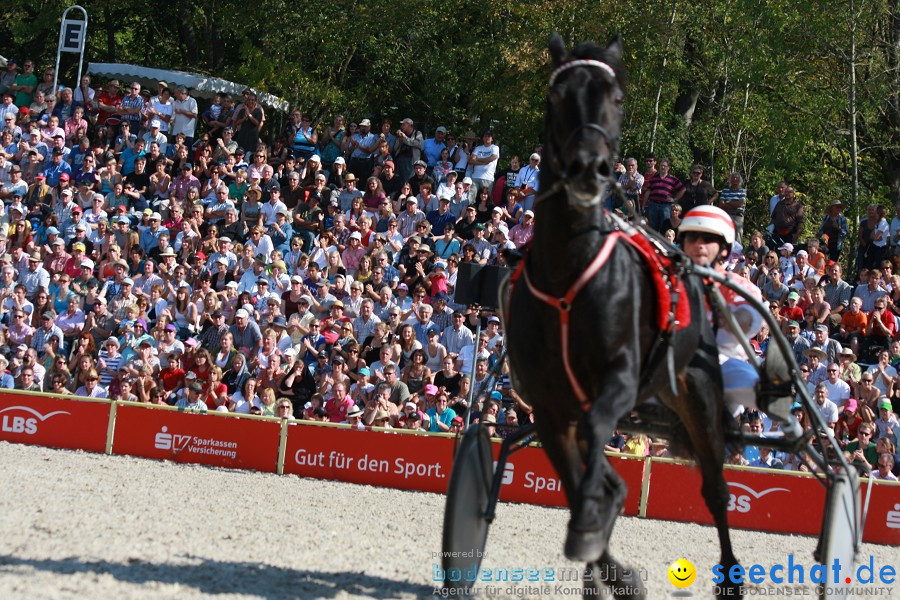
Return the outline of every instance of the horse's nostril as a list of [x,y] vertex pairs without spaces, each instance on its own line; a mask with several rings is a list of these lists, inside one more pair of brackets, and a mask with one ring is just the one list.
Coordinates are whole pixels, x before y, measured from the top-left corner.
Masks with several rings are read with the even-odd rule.
[[610,177],[610,169],[609,162],[604,160],[598,163],[596,168],[598,175],[602,177]]

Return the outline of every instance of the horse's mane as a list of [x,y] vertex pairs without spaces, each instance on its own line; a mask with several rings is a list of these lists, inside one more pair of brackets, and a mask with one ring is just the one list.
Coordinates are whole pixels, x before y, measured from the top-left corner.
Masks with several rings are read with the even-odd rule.
[[[581,59],[590,59],[599,60],[609,65],[614,71],[618,82],[621,89],[625,89],[627,81],[626,72],[621,62],[620,56],[616,52],[612,52],[593,41],[582,41],[571,51],[570,58]],[[611,43],[613,45],[621,45],[618,35]]]

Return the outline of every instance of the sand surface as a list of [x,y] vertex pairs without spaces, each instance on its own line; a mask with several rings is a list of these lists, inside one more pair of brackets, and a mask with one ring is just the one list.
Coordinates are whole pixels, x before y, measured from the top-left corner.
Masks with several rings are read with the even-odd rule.
[[[18,445],[0,443],[0,598],[273,598],[433,598],[435,554],[440,549],[444,499],[441,495],[383,489],[372,487]],[[686,556],[699,570],[692,597],[711,597],[710,572],[718,557],[718,543],[714,528],[622,517],[617,523],[612,545],[615,556],[646,574],[650,598],[671,597],[676,590],[665,576],[670,563]],[[524,505],[502,504],[489,535],[483,568],[579,568],[561,555],[568,511]],[[797,562],[812,565],[813,538],[733,531],[735,550],[743,564],[759,563],[768,567],[793,554]],[[479,597],[579,597],[580,582],[536,588],[534,584],[497,584],[489,590],[479,583]],[[898,549],[866,544],[863,556],[874,555],[875,564],[898,564]]]

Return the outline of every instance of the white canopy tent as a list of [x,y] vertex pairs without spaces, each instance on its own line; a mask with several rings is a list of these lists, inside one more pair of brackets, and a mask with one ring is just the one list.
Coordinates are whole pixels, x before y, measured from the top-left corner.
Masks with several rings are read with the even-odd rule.
[[[248,86],[218,78],[200,74],[173,70],[159,69],[119,63],[92,63],[88,64],[87,73],[108,78],[117,78],[126,81],[137,81],[155,92],[157,82],[165,81],[172,87],[183,84],[196,97],[211,99],[219,92],[223,92],[239,97]],[[290,107],[288,102],[276,96],[253,89],[257,94],[258,101],[265,106],[284,112],[288,111]]]

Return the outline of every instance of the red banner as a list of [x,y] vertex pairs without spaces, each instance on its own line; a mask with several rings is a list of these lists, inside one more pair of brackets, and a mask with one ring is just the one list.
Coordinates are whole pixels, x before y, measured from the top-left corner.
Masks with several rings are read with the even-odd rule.
[[[284,468],[286,473],[385,487],[441,493],[446,493],[456,445],[452,438],[342,429],[294,423],[289,426]],[[117,406],[113,451],[118,454],[269,472],[276,472],[281,423],[212,415],[199,415],[135,405]],[[825,495],[823,486],[812,477],[751,470],[725,469],[729,490],[729,523],[732,527],[787,533],[817,535],[821,528]],[[4,392],[0,394],[0,441],[100,452],[105,452],[110,403]],[[712,520],[700,493],[701,478],[698,468],[656,459],[651,462],[646,517],[709,524]],[[559,480],[543,449],[530,447],[512,454],[503,474],[502,500],[551,506],[566,506],[566,500]],[[879,482],[873,486],[863,538],[867,542],[900,545],[900,484]],[[629,487],[623,514],[639,514],[644,460],[610,456],[610,461]],[[869,482],[863,481],[860,501],[865,502]],[[494,458],[498,457],[500,445],[494,444]]]
[[192,414],[169,410],[130,405],[119,405],[117,411],[113,449],[114,454],[128,455],[186,463],[195,463],[230,468],[249,469],[265,472],[276,472],[281,423],[214,415]]
[[[567,501],[559,479],[545,452],[541,448],[527,447],[510,456],[505,469],[501,496],[501,500],[551,506],[568,506]],[[636,516],[639,512],[642,479],[644,470],[643,459],[607,456],[616,472],[624,479],[628,492],[622,514]],[[500,445],[494,446],[494,458],[498,458]]]
[[[900,483],[877,481],[873,485],[868,507],[868,513],[863,533],[863,539],[867,542],[900,546]],[[863,481],[861,488],[861,496],[862,506],[865,507],[865,501],[868,491],[869,481]]]
[[[724,473],[730,492],[728,520],[731,527],[768,531],[818,535],[822,524],[825,489],[815,478],[783,474],[777,475],[757,471],[726,469]],[[651,468],[646,517],[685,522],[712,524],[712,518],[701,495],[701,475],[699,469],[675,463],[653,461]]]
[[452,462],[454,442],[448,438],[419,435],[406,435],[380,431],[354,430],[296,424],[291,424],[288,429],[284,472],[312,478],[335,480],[384,487],[442,493],[446,493]]
[[0,440],[17,443],[100,452],[105,451],[110,409],[110,403],[102,402],[75,401],[65,398],[7,393],[0,393]]

